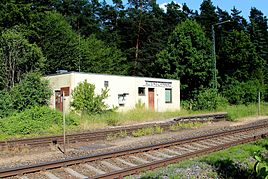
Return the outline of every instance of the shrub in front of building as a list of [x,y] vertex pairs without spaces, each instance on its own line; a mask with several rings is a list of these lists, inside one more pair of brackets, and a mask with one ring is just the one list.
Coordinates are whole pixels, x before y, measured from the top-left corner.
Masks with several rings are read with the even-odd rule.
[[88,83],[86,79],[84,82],[79,83],[77,87],[76,86],[74,90],[72,93],[73,101],[71,102],[71,106],[75,109],[74,110],[80,113],[82,114],[80,115],[87,114],[94,114],[101,113],[108,110],[108,106],[106,105],[104,101],[108,96],[108,91],[110,90],[106,89],[108,88],[102,89],[101,94],[95,94],[95,85],[93,84]]

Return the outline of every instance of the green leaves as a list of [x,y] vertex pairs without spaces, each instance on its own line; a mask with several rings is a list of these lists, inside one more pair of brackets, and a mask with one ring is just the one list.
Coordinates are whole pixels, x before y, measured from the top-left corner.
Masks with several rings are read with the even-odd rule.
[[212,61],[210,55],[211,48],[211,44],[209,40],[205,37],[205,34],[200,25],[196,21],[186,20],[186,21],[177,25],[177,26],[169,38],[169,40],[167,48],[158,54],[157,65],[159,68],[158,75],[164,78],[180,79],[181,81],[182,98],[186,99],[194,96],[193,92],[203,87],[208,87],[212,77],[211,68],[212,70]]
[[81,59],[80,61],[81,71],[86,72],[97,73],[114,74],[118,74],[122,75],[127,74],[128,70],[126,59],[123,55],[123,53],[115,47],[113,46],[109,46],[102,41],[97,39],[95,35],[91,35],[91,36],[85,39],[81,39],[80,50]]
[[268,158],[265,158],[259,151],[255,153],[254,157],[257,161],[254,165],[254,170],[257,174],[258,177],[259,175],[259,177],[267,179],[268,177]]
[[51,90],[48,85],[48,82],[42,79],[40,75],[35,73],[30,73],[25,76],[25,77],[21,82],[15,85],[12,89],[10,94],[11,94],[13,106],[15,110],[22,111],[33,106],[40,106],[47,105],[49,99],[51,95]]
[[8,89],[12,88],[15,84],[21,80],[24,73],[36,71],[42,72],[44,68],[45,59],[41,50],[36,44],[30,44],[24,36],[20,27],[17,27],[4,31],[0,37],[0,67],[2,67],[2,73],[0,73],[0,87]]
[[108,89],[102,89],[100,94],[95,94],[95,85],[93,84],[88,83],[86,79],[84,82],[80,83],[79,84],[74,90],[72,93],[73,100],[71,104],[71,105],[76,111],[81,112],[82,115],[86,113],[87,114],[96,113],[100,113],[107,110],[108,106],[106,105],[104,101],[108,96]]

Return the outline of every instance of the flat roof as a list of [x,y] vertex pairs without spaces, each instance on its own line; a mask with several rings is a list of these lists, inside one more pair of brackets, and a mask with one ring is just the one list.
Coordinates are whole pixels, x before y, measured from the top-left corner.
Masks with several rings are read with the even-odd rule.
[[172,80],[181,81],[177,79],[168,79],[162,78],[148,77],[132,76],[117,75],[109,74],[101,74],[95,73],[79,72],[73,71],[69,71],[67,72],[59,73],[47,75],[44,77],[55,76],[56,76],[68,74],[75,74],[73,73],[78,74],[93,75],[111,76],[125,77],[138,78],[150,79],[161,80]]

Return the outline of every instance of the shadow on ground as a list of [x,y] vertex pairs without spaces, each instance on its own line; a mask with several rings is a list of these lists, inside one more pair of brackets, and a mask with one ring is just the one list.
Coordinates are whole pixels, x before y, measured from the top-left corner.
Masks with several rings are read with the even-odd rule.
[[215,168],[215,170],[220,178],[229,179],[258,179],[253,170],[247,169],[249,168],[245,165],[238,163],[234,163],[232,160],[226,159],[222,160],[219,160],[213,163],[207,163],[209,164]]

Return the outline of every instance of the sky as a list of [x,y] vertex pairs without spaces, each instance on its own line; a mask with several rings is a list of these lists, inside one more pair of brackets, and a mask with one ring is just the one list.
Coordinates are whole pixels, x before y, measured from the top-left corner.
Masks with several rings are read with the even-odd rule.
[[[266,16],[268,16],[268,0],[212,0],[214,6],[218,7],[217,6],[223,10],[225,10],[230,13],[232,11],[230,11],[234,6],[239,10],[243,12],[241,13],[244,18],[248,19],[251,7],[255,7],[259,10]],[[180,4],[186,3],[189,8],[193,10],[199,10],[201,4],[203,0],[176,0],[173,2],[176,2]],[[170,0],[157,0],[157,2],[159,5],[163,3],[168,3],[172,1]]]

